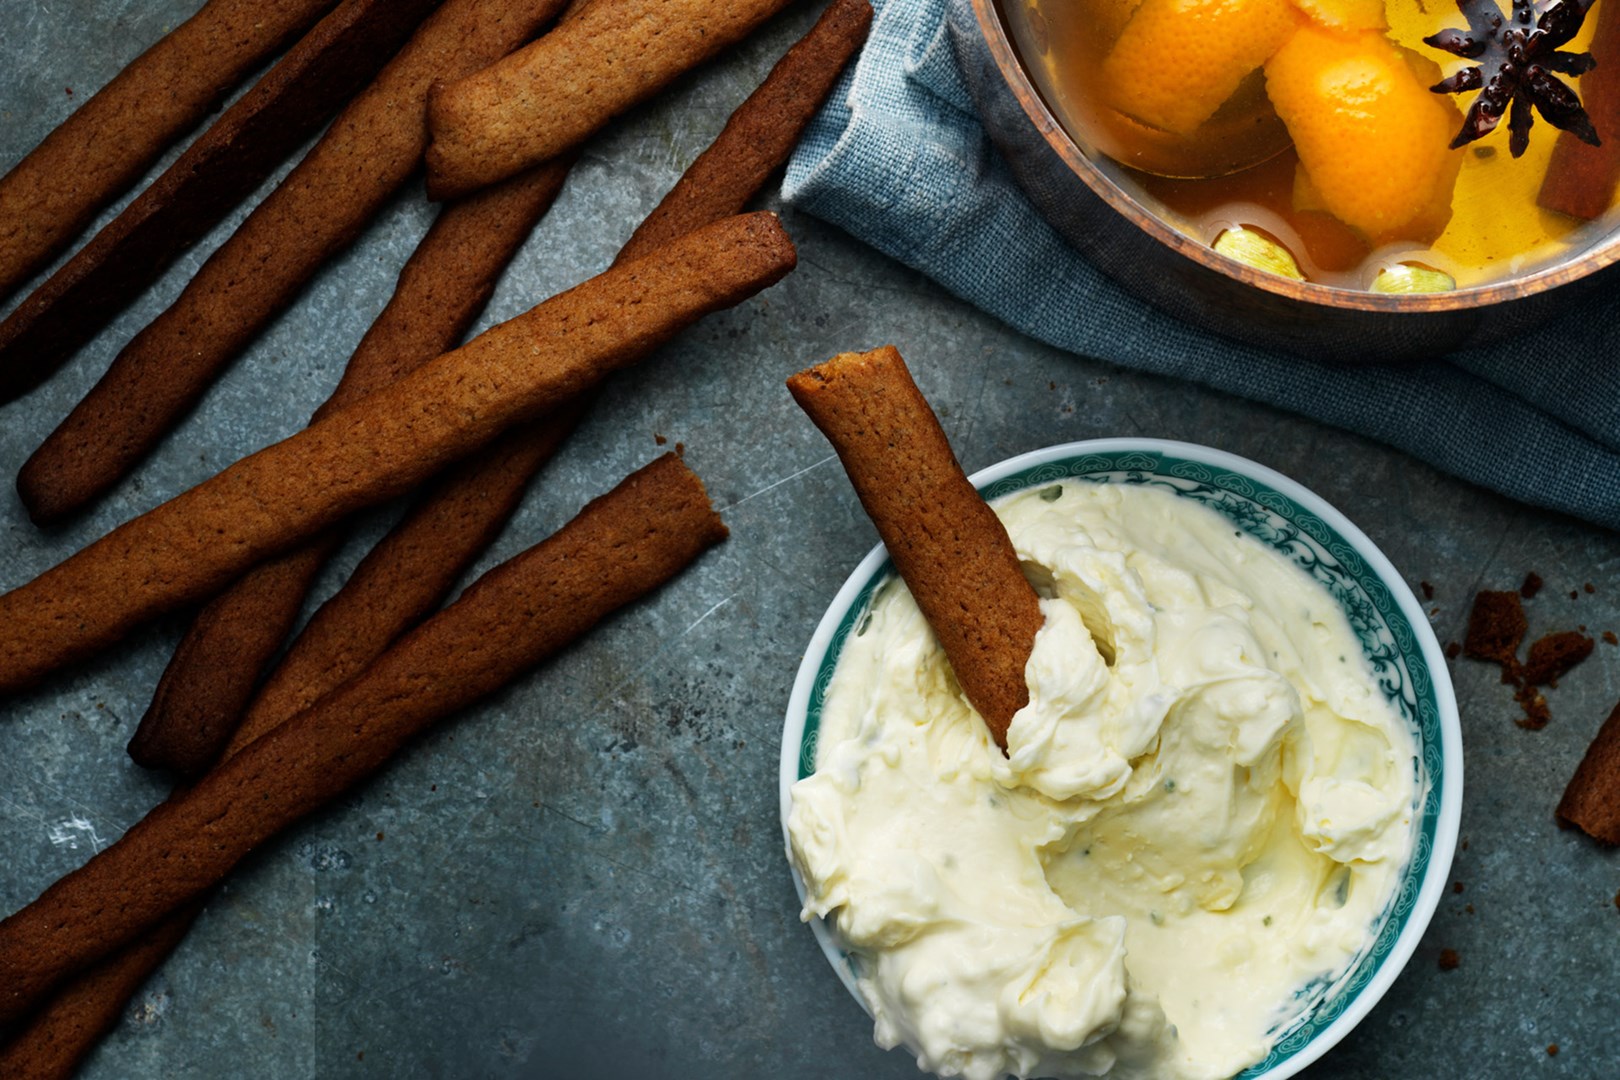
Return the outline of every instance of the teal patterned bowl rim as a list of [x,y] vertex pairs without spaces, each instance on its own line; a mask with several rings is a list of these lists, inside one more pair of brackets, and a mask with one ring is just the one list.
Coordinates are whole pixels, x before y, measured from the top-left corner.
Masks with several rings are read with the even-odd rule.
[[[1378,918],[1370,944],[1342,971],[1300,991],[1301,1009],[1282,1025],[1266,1059],[1238,1075],[1238,1080],[1285,1080],[1311,1064],[1338,1042],[1377,1004],[1412,956],[1437,907],[1446,884],[1459,831],[1462,787],[1461,729],[1445,658],[1417,599],[1378,546],[1325,500],[1274,470],[1229,453],[1194,444],[1157,439],[1121,438],[1068,443],[1022,454],[977,472],[970,479],[988,500],[1036,486],[1075,481],[1155,486],[1201,502],[1286,556],[1329,589],[1347,616],[1384,695],[1411,726],[1417,747],[1415,805],[1418,835],[1398,888]],[[811,638],[795,680],[785,720],[779,771],[780,811],[785,843],[793,782],[813,772],[821,710],[841,649],[878,588],[894,575],[885,549],[879,544],[859,564],[835,596]],[[824,954],[850,993],[865,1007],[856,987],[853,962],[824,920],[813,919],[810,926]],[[789,854],[789,868],[802,905],[806,890]]]

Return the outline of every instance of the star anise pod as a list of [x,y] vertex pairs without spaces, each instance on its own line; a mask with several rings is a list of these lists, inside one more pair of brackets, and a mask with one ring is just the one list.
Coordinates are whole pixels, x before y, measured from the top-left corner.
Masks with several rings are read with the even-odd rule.
[[1512,0],[1512,17],[1504,16],[1494,0],[1456,0],[1468,23],[1468,30],[1448,29],[1424,39],[1426,44],[1480,64],[1465,68],[1430,89],[1437,93],[1480,92],[1467,111],[1462,129],[1450,144],[1453,150],[1493,132],[1504,114],[1509,114],[1509,149],[1515,159],[1524,153],[1533,119],[1532,106],[1546,121],[1594,146],[1602,143],[1576,92],[1556,75],[1579,76],[1596,66],[1591,54],[1557,51],[1578,33],[1593,0]]

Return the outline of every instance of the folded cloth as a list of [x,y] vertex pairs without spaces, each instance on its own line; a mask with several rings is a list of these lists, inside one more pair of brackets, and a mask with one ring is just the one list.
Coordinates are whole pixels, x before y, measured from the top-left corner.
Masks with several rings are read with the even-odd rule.
[[1455,475],[1530,503],[1620,529],[1620,336],[1611,295],[1596,289],[1570,317],[1504,344],[1410,365],[1379,367],[1332,366],[1234,343],[1177,321],[1129,295],[1069,247],[1026,199],[980,125],[956,64],[948,22],[972,29],[969,0],[873,0],[878,13],[864,52],[811,126],[789,166],[783,190],[789,202],[852,233],[1026,334],[1060,348],[1130,368],[1179,377],[1296,412],[1391,444]]

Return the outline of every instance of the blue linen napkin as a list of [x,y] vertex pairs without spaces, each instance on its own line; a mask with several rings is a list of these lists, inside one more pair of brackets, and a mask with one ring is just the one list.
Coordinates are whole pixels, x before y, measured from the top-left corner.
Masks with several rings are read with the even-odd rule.
[[1026,199],[980,125],[955,61],[947,20],[974,20],[968,0],[872,0],[877,12],[869,43],[806,134],[788,168],[783,191],[787,201],[850,232],[1026,334],[1063,349],[1143,371],[1179,377],[1289,410],[1389,443],[1458,476],[1534,505],[1556,509],[1620,529],[1620,305],[1600,289],[1569,318],[1504,344],[1403,367],[1367,368],[1330,366],[1234,343],[1179,322],[1130,296],[1070,248]]

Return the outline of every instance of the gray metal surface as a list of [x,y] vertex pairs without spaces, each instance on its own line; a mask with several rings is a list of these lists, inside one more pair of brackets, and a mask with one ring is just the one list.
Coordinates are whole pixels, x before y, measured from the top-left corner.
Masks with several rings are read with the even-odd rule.
[[[800,922],[781,847],[774,786],[781,719],[800,652],[827,600],[875,537],[826,445],[785,394],[784,377],[835,352],[893,341],[907,355],[969,470],[1039,445],[1134,433],[1205,442],[1281,469],[1320,493],[1366,530],[1414,585],[1434,584],[1433,621],[1442,642],[1460,639],[1473,589],[1512,586],[1534,568],[1549,585],[1530,607],[1533,629],[1620,630],[1620,536],[1524,509],[1363,439],[1201,389],[1054,352],[1012,333],[846,235],[788,211],[801,266],[781,287],[703,324],[610,387],[598,409],[548,469],[481,570],[535,542],[628,472],[679,441],[733,528],[733,538],[659,595],[619,615],[565,655],[423,741],[369,785],[252,857],[86,1067],[86,1077],[912,1077],[911,1060],[873,1047],[869,1020],[845,994]],[[1619,1076],[1620,861],[1552,823],[1552,807],[1593,731],[1620,694],[1620,650],[1600,643],[1595,657],[1550,693],[1555,722],[1539,734],[1515,728],[1509,692],[1484,665],[1455,662],[1469,773],[1456,881],[1408,971],[1357,1032],[1309,1073],[1313,1078]],[[0,588],[19,585],[117,524],[301,425],[329,390],[433,212],[413,185],[218,384],[172,438],[101,506],[71,526],[44,534],[29,524],[8,482],[0,492]],[[24,698],[0,702],[0,911],[11,912],[129,826],[166,791],[122,752],[184,622],[174,617]],[[599,270],[814,12],[804,8],[598,139],[505,281],[484,322],[503,319]],[[194,0],[13,0],[0,6],[0,169],[9,166],[137,51],[196,6]],[[0,409],[0,470],[9,476],[234,223],[230,222],[40,391]],[[392,516],[379,511],[321,585],[329,593]],[[1460,969],[1437,969],[1442,947],[1459,952]]]

